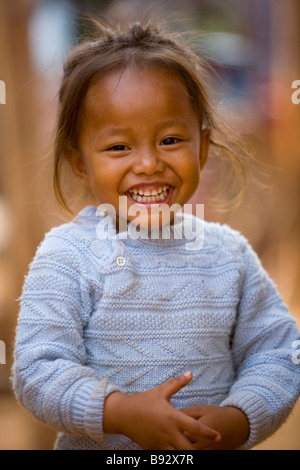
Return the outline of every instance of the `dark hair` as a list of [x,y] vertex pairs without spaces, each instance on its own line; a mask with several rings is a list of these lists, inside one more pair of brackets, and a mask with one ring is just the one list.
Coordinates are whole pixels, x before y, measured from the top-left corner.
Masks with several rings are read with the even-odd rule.
[[221,123],[213,109],[212,102],[207,90],[207,84],[212,68],[208,61],[194,52],[187,44],[183,34],[167,32],[157,26],[145,21],[131,25],[109,24],[94,20],[96,33],[94,40],[84,42],[75,47],[68,57],[64,67],[64,73],[59,94],[59,112],[54,149],[54,186],[55,194],[61,206],[70,211],[63,193],[61,179],[61,169],[65,160],[66,148],[71,147],[76,148],[78,132],[80,125],[80,115],[90,84],[94,78],[103,77],[118,69],[122,70],[129,66],[159,65],[173,71],[183,78],[196,113],[199,118],[199,124],[201,128],[209,128],[211,132],[211,144],[222,151],[222,155],[230,158],[236,173],[242,174],[244,183],[235,200],[239,200],[245,191],[246,173],[240,157],[242,146],[235,134],[229,130],[227,124]]

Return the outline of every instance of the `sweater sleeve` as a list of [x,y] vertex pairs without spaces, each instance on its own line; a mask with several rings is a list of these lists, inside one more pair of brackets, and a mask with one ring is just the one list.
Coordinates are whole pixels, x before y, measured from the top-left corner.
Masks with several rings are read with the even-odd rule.
[[88,280],[88,273],[78,251],[64,239],[54,236],[50,232],[38,250],[24,284],[16,334],[15,355],[12,376],[13,385],[17,400],[38,419],[59,431],[77,435],[84,435],[96,440],[105,439],[102,424],[104,400],[111,392],[119,390],[117,386],[110,384],[107,378],[97,376],[96,372],[86,364],[86,354],[84,342],[84,326],[91,312],[93,302],[90,290],[95,287]]
[[239,408],[247,415],[250,425],[250,433],[248,441],[244,444],[242,448],[251,448],[275,432],[285,420],[292,409],[300,393],[300,365],[293,362],[294,344],[300,338],[300,334],[294,319],[283,302],[274,283],[263,268],[257,256],[245,240],[243,250],[243,260],[244,274],[241,299],[239,303],[238,314],[232,340],[232,352],[236,373],[236,378],[228,397],[222,402],[220,406],[233,406]]

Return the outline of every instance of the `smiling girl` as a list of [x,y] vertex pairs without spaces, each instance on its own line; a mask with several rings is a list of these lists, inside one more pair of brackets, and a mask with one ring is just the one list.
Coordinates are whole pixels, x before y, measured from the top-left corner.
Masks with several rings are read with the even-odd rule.
[[[38,419],[59,431],[55,449],[155,449],[174,450],[250,448],[274,432],[283,423],[298,397],[300,386],[299,369],[291,360],[293,342],[299,338],[299,330],[253,250],[243,236],[226,226],[207,222],[185,214],[171,216],[169,238],[162,237],[163,220],[159,220],[158,238],[123,237],[135,219],[133,208],[147,214],[140,224],[141,230],[152,231],[152,213],[163,207],[183,206],[196,191],[211,145],[216,146],[216,118],[204,85],[205,63],[185,46],[153,25],[141,24],[115,29],[99,24],[99,38],[74,48],[66,64],[60,92],[60,105],[55,150],[55,190],[60,202],[66,206],[61,179],[62,165],[67,162],[80,183],[89,194],[91,203],[71,222],[51,230],[39,247],[24,285],[17,330],[13,382],[18,400]],[[105,204],[115,209],[116,218],[107,213],[106,237],[100,237],[98,228],[104,216],[96,208]],[[204,232],[204,243],[196,241],[192,251],[185,248],[191,225]],[[219,148],[237,161],[234,151],[220,143]],[[120,210],[120,198],[126,198],[126,210]],[[177,236],[183,221],[187,222],[181,238]]]
[[[149,216],[149,227],[151,227],[151,210],[163,204],[170,206],[174,204],[184,205],[194,193],[199,183],[201,169],[206,162],[210,134],[208,129],[201,130],[197,116],[181,76],[154,63],[146,61],[138,66],[133,63],[123,70],[114,70],[100,80],[99,77],[93,79],[89,87],[82,109],[80,132],[76,148],[68,148],[66,155],[75,174],[84,187],[90,190],[96,204],[107,203],[117,209],[117,222],[118,220],[119,196],[127,196],[129,215],[131,205],[147,207]],[[125,215],[129,221],[132,217]]]

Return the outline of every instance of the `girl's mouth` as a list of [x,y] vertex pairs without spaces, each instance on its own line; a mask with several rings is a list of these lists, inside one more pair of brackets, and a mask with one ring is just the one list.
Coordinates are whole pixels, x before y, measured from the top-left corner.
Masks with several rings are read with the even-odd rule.
[[127,196],[131,202],[149,207],[154,205],[167,204],[169,201],[173,192],[174,188],[168,184],[163,184],[159,185],[155,184],[156,185],[144,185],[139,187],[137,186],[128,190],[126,193]]

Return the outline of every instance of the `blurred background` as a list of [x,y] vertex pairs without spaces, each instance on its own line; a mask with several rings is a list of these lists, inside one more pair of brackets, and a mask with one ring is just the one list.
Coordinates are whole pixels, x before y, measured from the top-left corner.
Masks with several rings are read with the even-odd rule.
[[[238,129],[250,144],[256,157],[257,178],[250,180],[246,197],[238,209],[222,212],[209,198],[213,182],[208,171],[204,170],[200,187],[192,202],[205,203],[205,219],[227,223],[239,230],[248,238],[268,271],[275,281],[282,296],[300,325],[300,106],[292,103],[292,82],[300,78],[300,0],[170,0],[155,2],[154,11],[162,10],[165,17],[176,12],[181,21],[174,27],[206,34],[198,40],[218,61],[217,69],[220,79],[215,85],[223,113]],[[100,14],[122,21],[140,19],[153,2],[146,0],[0,0],[0,79],[4,84],[0,103],[0,340],[6,344],[5,364],[0,364],[0,450],[52,449],[55,437],[54,431],[39,423],[17,404],[11,389],[10,374],[19,297],[29,264],[46,231],[55,225],[61,224],[66,218],[56,204],[51,186],[51,153],[57,106],[57,95],[63,62],[70,49],[79,40],[82,29],[82,19],[85,13]],[[300,401],[291,416],[276,434],[257,447],[259,449],[300,449]]]

